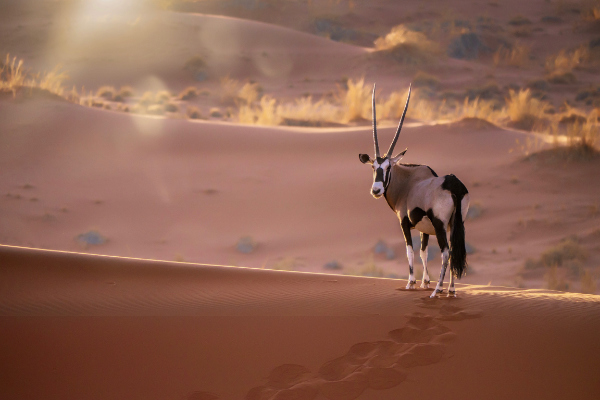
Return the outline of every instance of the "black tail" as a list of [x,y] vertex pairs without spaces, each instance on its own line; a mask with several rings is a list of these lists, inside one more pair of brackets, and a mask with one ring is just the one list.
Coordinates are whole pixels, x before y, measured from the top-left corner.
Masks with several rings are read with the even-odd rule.
[[455,210],[451,233],[450,236],[450,264],[451,270],[458,279],[460,279],[464,273],[467,267],[467,257],[465,239],[465,232],[463,220],[461,203],[464,195],[452,193],[452,197],[454,202]]

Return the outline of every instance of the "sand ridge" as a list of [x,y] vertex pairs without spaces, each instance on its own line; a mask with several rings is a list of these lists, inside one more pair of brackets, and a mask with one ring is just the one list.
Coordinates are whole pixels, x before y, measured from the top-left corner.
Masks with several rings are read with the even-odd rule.
[[[495,287],[459,285],[459,297],[429,299],[426,292],[398,290],[406,281],[141,260],[4,246],[0,246],[0,311],[3,320],[0,337],[14,344],[1,354],[2,373],[12,382],[1,390],[11,398],[35,397],[43,391],[49,399],[101,398],[108,393],[116,397],[160,399],[174,393],[185,399],[278,399],[282,398],[348,400],[356,398],[396,398],[401,393],[417,398],[428,398],[431,389],[423,383],[434,377],[446,387],[470,396],[483,391],[492,398],[527,398],[531,392],[522,385],[541,395],[563,398],[568,393],[586,399],[599,388],[592,376],[599,366],[593,335],[599,324],[600,297]],[[132,371],[142,362],[148,367],[132,374],[127,381],[109,371]],[[161,380],[147,381],[163,365],[174,369]],[[507,345],[528,356],[506,354]],[[83,353],[91,356],[86,364],[79,363]],[[36,384],[25,386],[18,384],[24,379]],[[523,367],[529,370],[528,375],[519,374]],[[484,373],[487,367],[494,380]],[[499,384],[509,379],[513,385]],[[18,335],[27,340],[14,340]]]

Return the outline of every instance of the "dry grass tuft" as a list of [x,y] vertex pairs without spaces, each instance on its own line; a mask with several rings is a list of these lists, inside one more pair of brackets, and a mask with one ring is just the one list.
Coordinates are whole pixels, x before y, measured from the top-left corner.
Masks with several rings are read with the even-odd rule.
[[257,83],[245,83],[239,90],[237,94],[237,99],[244,101],[246,105],[252,104],[257,101],[260,96],[260,92],[263,91]]
[[271,125],[280,125],[282,118],[278,111],[277,103],[275,99],[269,96],[265,96],[260,99],[260,103],[256,106],[247,104],[241,106],[238,112],[238,122],[246,124]]
[[198,97],[199,93],[197,88],[193,86],[189,86],[181,92],[177,97],[181,100],[190,100],[195,98]]
[[502,46],[494,53],[493,58],[493,62],[495,66],[505,66],[524,67],[528,65],[530,61],[530,48],[517,42],[515,45],[510,48]]
[[370,119],[371,111],[371,101],[372,89],[364,85],[364,78],[362,78],[356,82],[351,79],[349,79],[347,83],[348,89],[340,94],[343,112],[342,121],[347,123],[348,122],[366,120]]
[[97,90],[96,95],[97,97],[101,97],[105,99],[105,100],[112,101],[116,94],[116,89],[112,86],[103,86]]
[[200,111],[197,107],[189,106],[191,107],[187,107],[186,112],[187,117],[190,119],[204,119]]
[[575,69],[587,62],[590,58],[590,52],[588,47],[583,45],[572,51],[562,50],[557,54],[549,57],[546,59],[545,66],[546,73],[550,82],[557,83],[572,83],[575,81],[575,77],[572,72]]
[[578,266],[588,258],[587,252],[578,242],[577,237],[571,237],[563,240],[558,244],[544,251],[538,260],[528,259],[525,264],[525,269],[529,270],[538,268],[569,267]]
[[506,101],[507,105],[507,114],[510,120],[508,125],[515,128],[525,130],[548,131],[550,123],[547,117],[546,112],[551,109],[551,104],[532,97],[530,89],[522,89],[518,92],[511,90],[509,92],[509,97]]
[[374,43],[377,51],[382,54],[386,54],[395,60],[402,63],[407,64],[417,65],[431,62],[441,55],[440,47],[434,42],[428,39],[426,35],[420,32],[412,31],[402,24],[394,27],[386,36],[378,38]]
[[586,269],[583,273],[581,277],[581,291],[582,293],[591,294],[595,294],[597,290],[597,285],[595,280],[590,272]]

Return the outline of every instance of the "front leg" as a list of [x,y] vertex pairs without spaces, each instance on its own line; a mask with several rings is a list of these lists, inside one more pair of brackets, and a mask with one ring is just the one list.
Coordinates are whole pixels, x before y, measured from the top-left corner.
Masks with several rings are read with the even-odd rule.
[[421,233],[421,241],[420,256],[422,261],[423,267],[423,276],[421,286],[421,288],[427,289],[429,288],[430,280],[427,267],[427,262],[428,254],[427,249],[428,245],[429,235],[425,233]]
[[407,256],[409,267],[409,276],[407,285],[405,289],[415,289],[416,280],[414,276],[414,252],[413,248],[412,237],[410,231],[412,227],[412,224],[409,219],[408,216],[404,216],[401,221],[401,225],[405,240],[407,249]]

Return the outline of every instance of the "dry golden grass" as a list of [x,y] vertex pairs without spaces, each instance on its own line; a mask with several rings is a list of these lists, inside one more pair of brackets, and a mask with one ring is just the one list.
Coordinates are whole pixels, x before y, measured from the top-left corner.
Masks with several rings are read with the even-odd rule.
[[430,62],[441,55],[440,48],[437,43],[430,40],[425,34],[411,30],[402,24],[394,27],[386,36],[378,38],[374,43],[376,51],[389,55],[398,62],[417,65]]
[[347,85],[348,86],[347,90],[342,90],[339,95],[343,111],[342,122],[346,123],[349,122],[370,119],[371,109],[372,88],[365,86],[364,79],[363,77],[355,82],[351,79],[348,80]]
[[545,69],[548,76],[557,76],[572,72],[572,70],[580,66],[589,60],[590,56],[590,52],[588,47],[583,45],[573,51],[561,50],[558,54],[547,57],[545,64]]
[[103,86],[97,90],[96,95],[97,97],[101,97],[107,100],[113,100],[114,96],[115,96],[116,92],[115,88],[112,86]]
[[282,118],[277,112],[277,103],[275,99],[269,96],[265,96],[260,99],[258,106],[246,105],[241,106],[238,113],[238,121],[242,123],[264,125],[280,125]]
[[526,130],[547,131],[550,125],[547,112],[552,106],[548,103],[532,97],[530,89],[522,89],[518,92],[511,90],[509,92],[509,97],[506,101],[506,109],[507,115],[510,120],[509,125],[516,128]]
[[528,65],[530,61],[530,48],[517,42],[512,48],[509,48],[502,46],[494,53],[493,58],[493,62],[495,66],[505,66],[524,67]]
[[9,91],[15,94],[17,89],[24,86],[25,80],[25,73],[23,67],[23,60],[17,61],[17,57],[13,57],[11,61],[9,53],[8,55],[7,53],[5,62],[1,64],[0,75],[0,91]]
[[311,95],[300,99],[296,99],[294,103],[282,105],[279,106],[277,111],[284,120],[306,121],[313,122],[340,122],[342,117],[340,108],[322,99],[318,101],[314,102]]
[[11,59],[8,53],[4,62],[0,63],[0,91],[11,92],[15,95],[18,90],[25,88],[41,90],[45,92],[64,97],[65,93],[64,84],[68,77],[66,73],[62,71],[60,66],[55,67],[52,71],[37,74],[32,76],[26,73],[23,66],[23,60],[17,60],[16,56]]
[[189,100],[193,99],[197,97],[199,93],[197,88],[193,86],[188,87],[179,93],[178,98],[181,100]]
[[237,94],[237,99],[240,99],[248,105],[252,104],[259,99],[260,91],[260,86],[256,83],[245,83],[239,90]]

